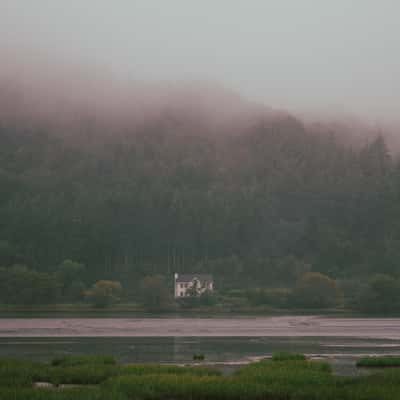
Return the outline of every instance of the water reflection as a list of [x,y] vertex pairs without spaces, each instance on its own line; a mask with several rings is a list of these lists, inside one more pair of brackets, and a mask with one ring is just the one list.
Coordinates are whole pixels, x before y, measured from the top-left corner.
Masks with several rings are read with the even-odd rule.
[[193,362],[193,354],[200,353],[204,354],[207,362],[218,363],[244,363],[270,356],[274,351],[290,351],[301,352],[313,357],[321,357],[331,359],[355,358],[364,355],[387,354],[400,354],[400,341],[383,339],[382,340],[338,338],[314,337],[299,338],[285,337],[111,337],[25,338],[18,337],[10,338],[2,337],[0,341],[0,357],[17,357],[41,360],[48,360],[58,354],[70,354],[77,353],[88,354],[103,353],[112,354],[122,362],[161,362],[188,363]]
[[311,357],[328,359],[337,371],[349,374],[354,373],[355,358],[364,355],[400,355],[400,319],[371,319],[304,317],[274,317],[272,318],[216,318],[210,319],[168,318],[115,318],[89,319],[79,318],[63,319],[59,318],[37,319],[0,319],[0,357],[16,357],[47,361],[59,354],[93,354],[97,353],[112,354],[123,363],[145,362],[168,363],[193,363],[193,355],[198,353],[205,354],[205,363],[221,364],[233,367],[269,356],[276,351],[291,351],[304,353]]

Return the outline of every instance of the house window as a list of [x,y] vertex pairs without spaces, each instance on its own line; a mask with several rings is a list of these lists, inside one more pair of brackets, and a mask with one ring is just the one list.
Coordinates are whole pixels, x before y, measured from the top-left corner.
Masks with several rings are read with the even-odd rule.
[[186,288],[188,288],[188,284],[186,282],[185,287]]
[[184,288],[184,284],[181,283],[180,286],[180,288]]
[[183,297],[184,295],[183,291],[182,293],[181,291],[180,296]]

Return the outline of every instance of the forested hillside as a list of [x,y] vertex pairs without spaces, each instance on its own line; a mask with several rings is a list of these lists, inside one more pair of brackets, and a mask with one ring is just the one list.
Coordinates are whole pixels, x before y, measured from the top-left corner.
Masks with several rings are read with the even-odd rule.
[[78,260],[87,266],[87,278],[106,277],[125,281],[134,281],[147,274],[198,271],[210,272],[228,281],[251,285],[285,283],[296,278],[299,269],[309,269],[340,278],[363,277],[379,272],[397,274],[400,257],[400,174],[396,158],[390,156],[383,138],[379,136],[358,147],[349,147],[340,137],[341,132],[319,133],[286,114],[258,118],[239,132],[207,132],[207,127],[188,121],[184,115],[164,116],[130,131],[108,134],[94,124],[86,123],[81,133],[68,136],[58,135],[51,126],[21,120],[3,121],[0,130],[0,265],[26,264],[40,271],[50,271],[64,259]]

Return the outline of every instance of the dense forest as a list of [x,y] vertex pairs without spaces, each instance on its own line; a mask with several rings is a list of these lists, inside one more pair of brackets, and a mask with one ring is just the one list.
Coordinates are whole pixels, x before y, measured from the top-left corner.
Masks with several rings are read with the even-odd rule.
[[339,129],[307,124],[285,113],[264,112],[243,124],[210,124],[205,115],[195,118],[183,108],[166,111],[140,125],[109,127],[91,118],[75,120],[71,132],[59,134],[57,125],[30,118],[3,118],[0,122],[0,266],[25,265],[38,273],[53,273],[64,260],[70,259],[86,265],[80,276],[84,282],[107,279],[123,282],[124,289],[135,288],[145,275],[161,274],[171,279],[174,272],[195,272],[213,273],[218,288],[289,287],[305,272],[318,272],[349,285],[367,280],[376,274],[385,274],[395,278],[399,276],[400,248],[400,164],[396,154],[390,154],[383,136],[378,134],[357,144],[351,143]]

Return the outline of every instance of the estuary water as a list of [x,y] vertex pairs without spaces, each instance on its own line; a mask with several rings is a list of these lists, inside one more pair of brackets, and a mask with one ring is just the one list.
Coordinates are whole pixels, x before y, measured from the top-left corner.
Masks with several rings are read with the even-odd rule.
[[364,355],[400,355],[400,318],[335,318],[315,316],[283,316],[278,317],[188,318],[0,318],[0,357],[17,357],[41,360],[48,360],[56,355],[76,353],[102,353],[113,354],[122,362],[163,362],[186,363],[193,362],[193,353],[203,353],[207,363],[230,365],[237,365],[270,356],[274,351],[291,351],[302,352],[312,357],[326,359],[342,371],[354,369],[355,358]]

